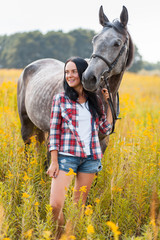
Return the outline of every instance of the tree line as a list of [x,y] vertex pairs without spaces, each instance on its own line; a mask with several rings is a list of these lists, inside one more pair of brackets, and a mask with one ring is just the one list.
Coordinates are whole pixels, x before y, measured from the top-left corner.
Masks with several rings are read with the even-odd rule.
[[[43,34],[39,31],[26,32],[22,33],[16,33],[9,36],[5,35],[0,37],[0,68],[23,68],[33,61],[44,58],[54,58],[64,62],[71,56],[79,56],[85,58],[89,58],[92,52],[92,39],[96,32],[92,30],[79,29],[75,29],[75,30],[65,33],[61,31],[51,31]],[[140,69],[145,68],[148,70],[152,70],[158,67],[160,70],[160,63],[152,64],[144,62],[139,52],[137,47],[135,45],[135,53],[134,60],[132,66],[128,71],[138,72]]]

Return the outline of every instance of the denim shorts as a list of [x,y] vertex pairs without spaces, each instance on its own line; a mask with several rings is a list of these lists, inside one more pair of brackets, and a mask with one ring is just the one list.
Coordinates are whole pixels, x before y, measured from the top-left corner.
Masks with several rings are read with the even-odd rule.
[[83,158],[75,156],[71,156],[60,154],[58,156],[59,169],[65,171],[65,172],[69,172],[69,168],[72,168],[75,173],[79,172],[88,173],[95,173],[99,172],[102,168],[101,161],[99,160],[93,160],[91,156],[87,156],[87,158]]

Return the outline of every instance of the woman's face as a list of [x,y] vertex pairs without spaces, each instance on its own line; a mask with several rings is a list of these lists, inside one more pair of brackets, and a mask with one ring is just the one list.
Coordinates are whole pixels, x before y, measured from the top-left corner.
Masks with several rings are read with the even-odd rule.
[[82,87],[82,83],[81,83],[77,69],[77,68],[74,62],[70,61],[66,64],[65,69],[65,74],[66,80],[69,86],[75,89],[76,89],[80,87]]

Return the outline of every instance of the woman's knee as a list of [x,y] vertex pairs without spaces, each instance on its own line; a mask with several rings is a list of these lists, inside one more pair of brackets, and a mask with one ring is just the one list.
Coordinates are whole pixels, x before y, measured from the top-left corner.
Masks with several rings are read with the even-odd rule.
[[52,208],[53,209],[58,209],[56,210],[60,209],[61,210],[63,206],[64,205],[60,202],[58,202],[50,200],[50,205]]

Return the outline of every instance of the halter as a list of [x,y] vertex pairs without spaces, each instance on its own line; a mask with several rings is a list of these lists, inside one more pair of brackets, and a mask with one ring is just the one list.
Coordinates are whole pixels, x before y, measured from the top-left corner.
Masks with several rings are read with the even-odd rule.
[[126,39],[119,53],[113,62],[111,63],[106,59],[102,56],[98,54],[95,54],[97,53],[91,55],[91,59],[94,58],[98,57],[99,58],[105,62],[109,69],[104,72],[107,73],[105,72],[110,73],[112,70],[116,65],[120,57],[123,53],[126,47],[128,39],[128,37],[126,37]]
[[[119,94],[117,91],[117,111],[115,110],[111,95],[111,93],[109,83],[108,81],[109,77],[105,77],[106,72],[107,73],[110,73],[114,67],[115,67],[118,62],[120,57],[123,53],[126,47],[128,39],[128,37],[126,37],[126,39],[119,53],[113,62],[111,63],[106,59],[102,56],[96,53],[91,55],[91,58],[95,58],[97,57],[104,61],[106,64],[108,68],[108,70],[105,70],[101,75],[101,79],[105,82],[109,95],[109,103],[112,115],[113,123],[112,130],[110,134],[114,132],[115,125],[115,121],[121,118],[118,118],[119,112]],[[126,64],[126,61],[122,70],[123,73]],[[128,53],[127,54],[128,56]]]

